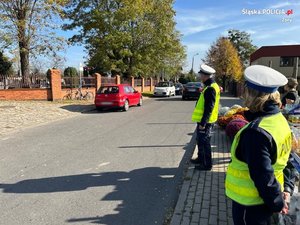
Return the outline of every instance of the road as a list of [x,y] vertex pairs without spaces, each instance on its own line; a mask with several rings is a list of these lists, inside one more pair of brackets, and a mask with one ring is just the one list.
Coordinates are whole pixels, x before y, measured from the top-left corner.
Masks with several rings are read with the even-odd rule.
[[190,119],[196,101],[182,101],[179,97],[148,99],[142,107],[133,107],[127,112],[102,112],[92,111],[70,118],[11,134],[0,140],[0,224],[10,225],[81,224],[132,225],[144,225],[163,224],[165,217],[176,204],[185,163],[192,153],[192,148],[187,144],[191,141],[195,126]]

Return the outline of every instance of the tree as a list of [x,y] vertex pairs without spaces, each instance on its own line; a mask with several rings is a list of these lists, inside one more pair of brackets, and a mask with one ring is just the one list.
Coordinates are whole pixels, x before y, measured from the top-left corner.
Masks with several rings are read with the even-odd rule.
[[56,36],[54,30],[57,26],[56,25],[62,12],[62,7],[66,4],[67,0],[55,0],[57,1],[49,0],[42,1],[34,0],[0,0],[0,27],[2,31],[0,36],[6,38],[1,40],[3,41],[12,48],[17,48],[19,52],[20,57],[21,73],[24,78],[28,76],[29,74],[30,57],[34,57],[43,54],[49,54],[63,49],[63,38]]
[[238,81],[242,80],[242,70],[243,68],[239,57],[237,51],[233,45],[228,39],[224,37],[221,37],[217,39],[216,43],[213,44],[208,51],[204,60],[203,61],[207,64],[213,67],[216,71],[216,78],[220,83],[221,81],[224,89],[225,91],[226,81],[228,79]]
[[109,71],[121,73],[125,76],[129,76],[134,75],[138,76],[142,75],[146,77],[155,74],[163,74],[169,77],[178,71],[182,66],[183,60],[185,57],[185,51],[180,42],[181,35],[176,31],[174,18],[175,12],[173,9],[173,0],[158,1],[156,0],[107,0],[101,1],[75,0],[67,6],[66,14],[68,19],[73,21],[63,27],[69,31],[78,27],[81,31],[69,40],[74,43],[84,43],[89,56],[88,66],[99,69],[101,73]]
[[77,77],[78,75],[77,69],[73,67],[67,67],[64,71],[64,76],[67,77]]
[[236,29],[232,29],[228,31],[228,38],[232,43],[237,50],[239,56],[244,66],[245,67],[249,65],[249,62],[250,56],[257,48],[257,46],[253,45],[250,36],[250,34],[244,31],[234,30]]
[[0,54],[0,75],[8,75],[11,68],[12,64],[8,59],[8,58],[5,57],[1,51]]

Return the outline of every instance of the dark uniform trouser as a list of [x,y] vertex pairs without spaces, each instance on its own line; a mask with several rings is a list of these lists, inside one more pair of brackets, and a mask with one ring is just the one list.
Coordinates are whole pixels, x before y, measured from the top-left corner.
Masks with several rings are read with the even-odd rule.
[[210,139],[211,141],[211,134],[214,124],[206,124],[205,128],[204,130],[200,130],[199,127],[199,122],[197,125],[197,136],[198,154],[198,159],[200,160],[200,164],[204,166],[205,167],[212,167],[212,157]]
[[234,223],[234,225],[270,225],[271,217],[273,213],[269,210],[268,209],[266,205],[248,206],[244,206],[234,201],[232,201],[232,215]]

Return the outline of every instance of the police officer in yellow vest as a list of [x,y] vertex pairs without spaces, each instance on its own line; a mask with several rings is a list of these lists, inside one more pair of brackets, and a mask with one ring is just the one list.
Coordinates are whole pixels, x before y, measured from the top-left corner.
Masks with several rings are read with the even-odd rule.
[[290,128],[285,118],[278,109],[281,107],[280,95],[277,88],[286,84],[287,80],[285,76],[271,68],[259,65],[249,66],[245,71],[245,91],[244,95],[245,105],[249,110],[245,115],[247,119],[251,122],[240,130],[235,137],[231,147],[231,162],[228,167],[225,181],[226,195],[233,201],[232,206],[233,220],[235,225],[269,225],[271,216],[275,212],[287,213],[288,207],[285,201],[285,195],[283,191],[284,179],[283,169],[286,167],[291,148],[292,137]]
[[218,115],[218,111],[220,95],[220,89],[217,83],[214,81],[213,76],[216,70],[204,64],[200,66],[199,76],[202,82],[204,83],[205,87],[200,96],[197,103],[192,116],[192,121],[197,123],[197,136],[198,154],[198,158],[194,159],[190,159],[192,163],[197,164],[194,169],[201,170],[212,170],[212,157],[210,141],[211,137],[211,131],[215,122],[217,121]]

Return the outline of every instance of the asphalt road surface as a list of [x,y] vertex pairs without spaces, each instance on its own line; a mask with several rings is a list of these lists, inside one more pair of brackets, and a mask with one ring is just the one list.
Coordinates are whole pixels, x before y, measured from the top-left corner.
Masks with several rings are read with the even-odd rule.
[[28,129],[21,132],[9,135],[0,141],[0,224],[11,225],[29,225],[94,224],[117,225],[148,225],[163,224],[164,220],[176,203],[183,172],[187,160],[192,153],[192,149],[189,145],[196,125],[191,122],[191,115],[196,101],[182,101],[179,97],[148,99],[142,107],[133,107],[127,112],[112,111],[104,112],[91,111],[75,117]]

